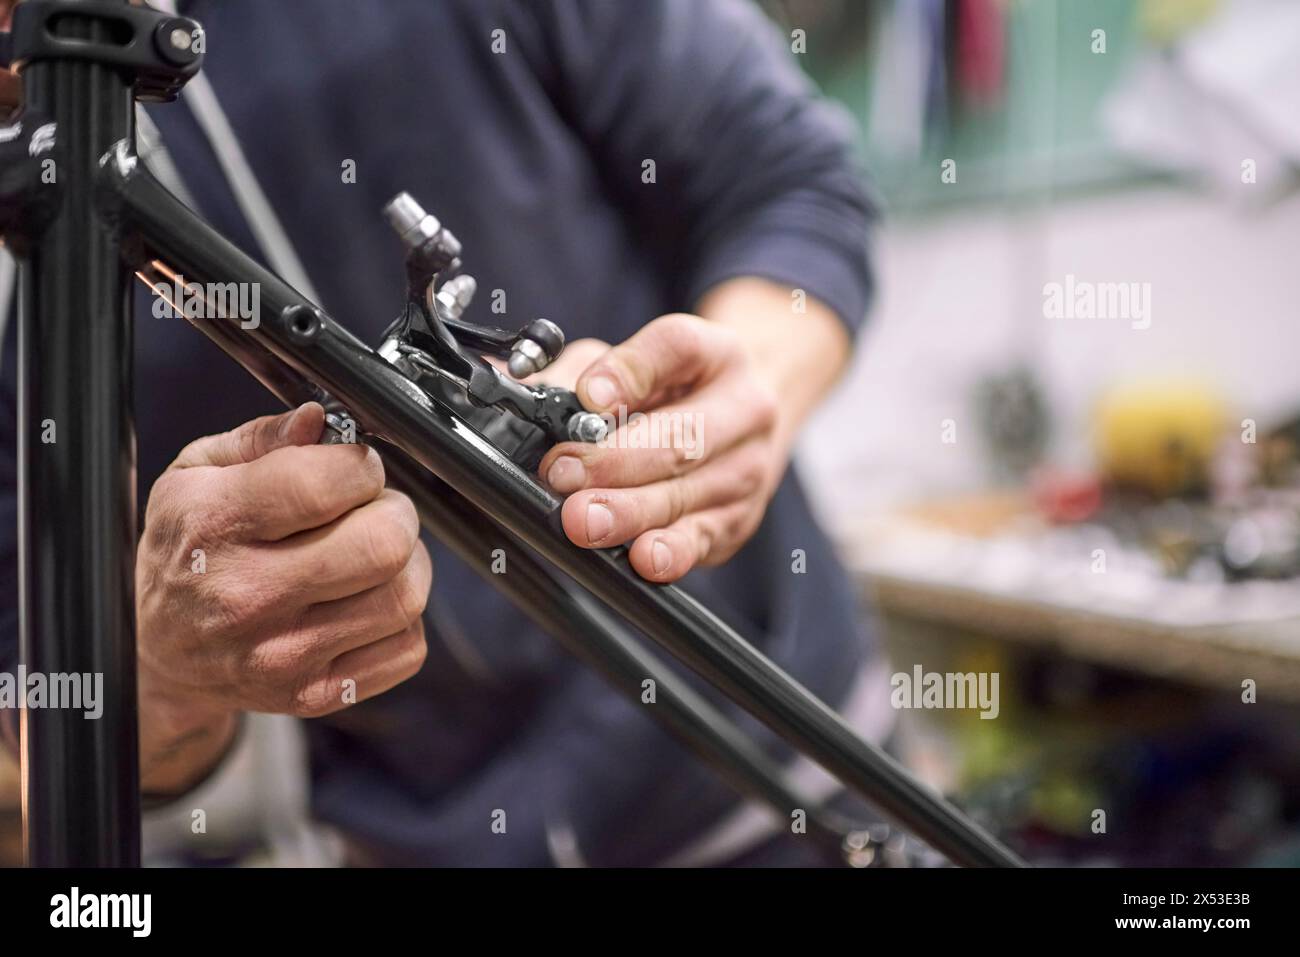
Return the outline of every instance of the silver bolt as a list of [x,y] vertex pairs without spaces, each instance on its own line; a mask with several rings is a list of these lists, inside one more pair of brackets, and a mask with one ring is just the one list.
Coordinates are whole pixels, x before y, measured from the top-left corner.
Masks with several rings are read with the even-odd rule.
[[570,417],[567,430],[571,439],[575,441],[592,443],[601,441],[608,435],[608,425],[603,417],[595,413],[589,412],[580,412]]
[[172,46],[178,50],[184,51],[189,49],[192,41],[191,34],[187,30],[177,27],[170,32],[169,39]]
[[324,427],[320,444],[325,445],[351,444],[347,438],[350,434],[355,439],[357,429],[356,423],[345,414],[331,412],[326,414]]

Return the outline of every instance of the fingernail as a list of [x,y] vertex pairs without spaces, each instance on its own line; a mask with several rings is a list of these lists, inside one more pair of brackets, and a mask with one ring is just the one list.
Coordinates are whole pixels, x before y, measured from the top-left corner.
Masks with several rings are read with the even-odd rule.
[[587,382],[587,391],[589,399],[599,409],[604,409],[612,406],[617,398],[617,389],[614,382],[610,378],[603,376],[597,376]]
[[571,456],[561,456],[552,464],[547,473],[547,481],[553,490],[561,494],[569,494],[578,490],[582,487],[585,481],[585,471],[580,460]]
[[670,548],[661,540],[656,540],[652,547],[652,563],[655,575],[664,575],[672,565],[672,553]]
[[609,535],[613,527],[613,516],[611,511],[604,505],[593,503],[587,508],[587,536],[590,544],[598,544]]

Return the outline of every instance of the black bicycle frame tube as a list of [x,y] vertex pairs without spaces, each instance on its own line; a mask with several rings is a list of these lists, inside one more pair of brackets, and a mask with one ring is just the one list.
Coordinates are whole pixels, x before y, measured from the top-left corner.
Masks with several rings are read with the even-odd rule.
[[158,184],[122,143],[102,163],[100,200],[139,266],[160,261],[192,283],[256,283],[262,308],[260,324],[241,332],[344,405],[361,428],[397,446],[551,563],[881,810],[958,863],[973,866],[1019,866],[1020,859],[887,756],[861,739],[839,716],[677,587],[652,584],[638,577],[627,562],[626,549],[587,550],[569,544],[559,524],[559,500],[451,412],[272,273],[249,258]]
[[[795,810],[805,813],[808,837],[828,856],[843,863],[850,850],[845,843],[857,828],[849,820],[786,782],[783,770],[736,725],[642,647],[608,611],[545,566],[521,542],[400,450],[380,447],[389,481],[412,497],[424,526],[485,580],[523,610],[564,647],[635,703],[640,702],[647,677],[655,682],[655,701],[644,706],[664,727],[739,792],[762,801],[775,811],[781,827],[789,827]],[[492,548],[502,548],[507,563],[505,574],[494,574]]]
[[[134,103],[129,83],[117,70],[92,62],[37,61],[22,71],[26,108],[43,113],[57,124],[58,149],[53,189],[61,190],[57,214],[24,251],[19,274],[19,413],[20,660],[28,670],[48,677],[80,675],[83,681],[102,676],[102,715],[95,721],[70,708],[27,709],[20,712],[26,860],[35,866],[131,866],[139,862],[139,791],[133,579],[136,534],[135,449],[132,397],[131,279],[113,236],[100,220],[93,196],[99,161],[112,144],[133,142]],[[104,23],[69,15],[59,21],[59,36],[104,40]]]

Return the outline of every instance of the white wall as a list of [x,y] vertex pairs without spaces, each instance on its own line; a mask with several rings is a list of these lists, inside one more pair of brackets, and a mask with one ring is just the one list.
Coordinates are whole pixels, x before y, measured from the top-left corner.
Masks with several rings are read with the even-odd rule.
[[[879,504],[945,490],[979,488],[987,482],[971,415],[970,392],[979,378],[1021,359],[1039,370],[1056,418],[1057,456],[1066,462],[1086,462],[1086,415],[1099,390],[1113,380],[1171,372],[1205,375],[1218,383],[1239,414],[1264,423],[1300,408],[1300,193],[1260,211],[1182,190],[1158,188],[1015,211],[982,209],[911,223],[886,223],[877,253],[882,290],[849,376],[812,422],[800,453],[821,509],[839,516]],[[1043,284],[1063,281],[1067,273],[1095,282],[1150,282],[1152,326],[1142,331],[1123,319],[1046,319],[1043,314]],[[958,421],[957,445],[940,443],[940,422],[948,416]]]

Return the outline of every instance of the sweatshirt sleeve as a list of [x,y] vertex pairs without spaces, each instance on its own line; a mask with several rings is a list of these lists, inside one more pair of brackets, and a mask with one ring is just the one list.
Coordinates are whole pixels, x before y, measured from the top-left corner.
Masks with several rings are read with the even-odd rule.
[[690,308],[713,284],[742,275],[760,276],[803,290],[829,305],[853,331],[868,311],[873,282],[867,253],[876,209],[856,160],[854,125],[846,112],[822,99],[798,67],[780,32],[747,0],[662,0],[627,4],[613,0],[573,0],[544,5],[557,104],[591,151],[596,172],[626,208],[651,249],[669,249],[670,262],[660,264],[674,280],[683,308]]

